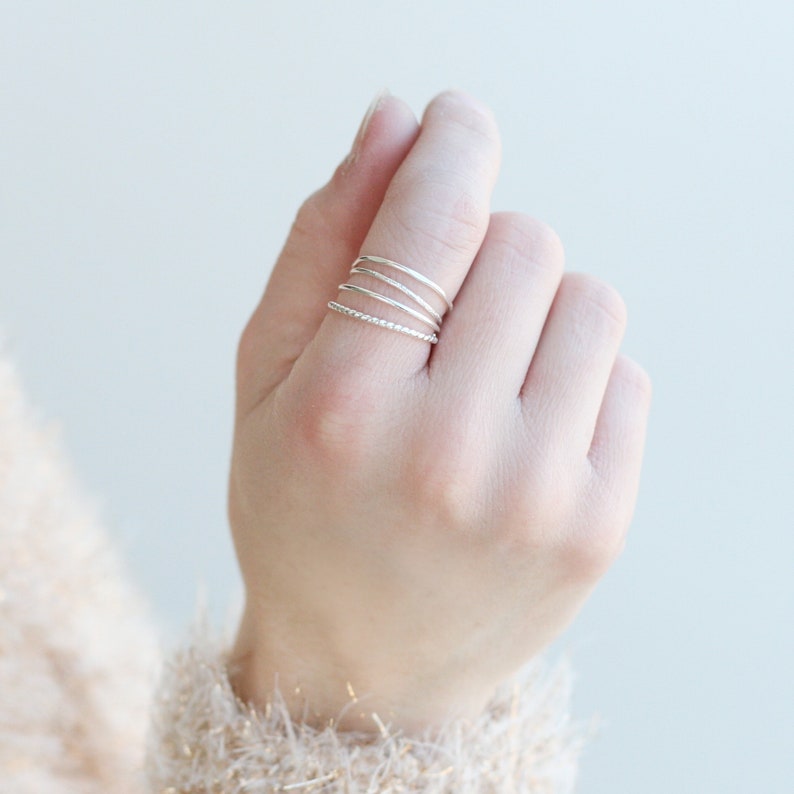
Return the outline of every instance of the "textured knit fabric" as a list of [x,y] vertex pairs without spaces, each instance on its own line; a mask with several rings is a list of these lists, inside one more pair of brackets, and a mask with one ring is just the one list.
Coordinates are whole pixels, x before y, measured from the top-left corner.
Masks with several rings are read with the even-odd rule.
[[15,373],[5,356],[0,353],[0,791],[10,794],[139,792],[140,771],[151,689],[155,676],[155,638],[139,598],[122,576],[116,556],[88,501],[81,495],[63,463],[55,429],[38,425],[23,401]]
[[454,722],[430,736],[410,737],[394,734],[375,717],[372,736],[339,733],[330,728],[321,731],[292,723],[282,703],[276,702],[262,714],[239,702],[230,688],[223,662],[223,648],[202,630],[167,665],[156,706],[149,771],[153,791],[267,794],[276,791],[341,792],[355,794],[418,792],[425,794],[554,794],[572,791],[580,736],[567,717],[571,678],[565,665],[549,672],[539,661],[530,665],[510,683],[502,687],[479,720]]
[[[154,630],[138,595],[125,579],[117,555],[64,464],[55,431],[37,422],[24,402],[13,368],[0,348],[0,791],[12,794],[180,794],[184,792],[336,792],[347,794],[410,792],[472,794],[520,792],[558,794],[572,790],[580,739],[568,720],[570,677],[564,665],[550,672],[537,660],[501,689],[479,720],[454,722],[432,735],[410,738],[393,733],[373,719],[378,732],[370,736],[315,730],[293,723],[278,700],[261,714],[237,700],[228,681],[224,644],[200,620],[181,645],[161,663]],[[144,762],[147,726],[150,722],[147,757]],[[158,668],[160,682],[152,699]]]

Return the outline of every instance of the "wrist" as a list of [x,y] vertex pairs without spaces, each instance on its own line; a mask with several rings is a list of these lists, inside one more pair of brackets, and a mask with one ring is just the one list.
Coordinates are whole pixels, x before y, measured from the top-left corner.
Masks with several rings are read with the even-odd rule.
[[436,681],[420,675],[422,665],[411,660],[390,660],[362,664],[362,660],[323,646],[306,638],[298,638],[293,630],[288,638],[271,623],[246,610],[229,661],[229,679],[238,697],[264,711],[276,699],[282,700],[294,721],[320,728],[330,724],[343,731],[378,732],[382,724],[413,734],[439,726],[451,718],[474,715],[480,712],[491,694],[487,689],[476,696],[471,687],[450,685],[455,676],[442,676]]

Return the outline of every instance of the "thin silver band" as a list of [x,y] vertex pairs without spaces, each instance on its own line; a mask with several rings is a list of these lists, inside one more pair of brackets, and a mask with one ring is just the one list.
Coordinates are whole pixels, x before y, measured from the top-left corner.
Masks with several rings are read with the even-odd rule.
[[398,289],[424,309],[439,325],[442,321],[442,316],[428,303],[420,296],[401,283],[379,272],[366,268],[355,266],[350,271],[351,274],[363,274],[373,277]]
[[417,311],[400,302],[370,290],[353,284],[346,283],[338,286],[340,290],[350,291],[365,295],[372,298],[387,304],[407,314],[417,320],[430,327],[433,331],[438,332],[441,328],[436,322]]
[[354,262],[353,267],[357,266],[361,262],[372,262],[396,269],[412,277],[432,290],[444,300],[449,310],[452,310],[453,305],[442,288],[433,281],[414,270],[406,266],[385,258],[375,256],[365,255],[360,257]]
[[360,312],[333,301],[329,301],[328,308],[347,316],[360,320],[394,331],[404,334],[417,339],[435,344],[438,342],[438,337],[434,334],[425,334],[395,323]]
[[428,314],[425,314],[392,297],[354,283],[346,283],[339,285],[339,290],[351,292],[376,300],[404,313],[433,330],[432,334],[419,331],[389,320],[371,315],[344,305],[335,300],[329,301],[328,308],[344,315],[433,344],[438,342],[437,334],[443,321],[442,314],[412,289],[376,269],[360,266],[367,264],[395,269],[432,291],[444,301],[450,311],[453,305],[441,287],[426,277],[414,270],[391,260],[375,256],[364,255],[356,259],[351,267],[350,274],[373,278],[390,285],[399,291]]

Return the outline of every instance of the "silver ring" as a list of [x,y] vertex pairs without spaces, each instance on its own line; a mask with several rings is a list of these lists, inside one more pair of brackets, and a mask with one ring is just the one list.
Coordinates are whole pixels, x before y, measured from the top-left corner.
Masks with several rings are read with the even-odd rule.
[[351,274],[359,273],[371,276],[379,280],[389,284],[401,291],[413,300],[432,316],[439,325],[442,321],[442,317],[433,307],[417,294],[401,283],[379,272],[366,268],[355,266],[350,271]]
[[[434,333],[429,334],[392,321],[359,311],[334,300],[328,302],[328,308],[347,316],[433,344],[438,342],[437,334],[443,321],[442,314],[413,289],[373,268],[380,266],[394,269],[410,277],[420,285],[430,290],[443,300],[449,310],[453,309],[452,304],[441,287],[418,272],[402,264],[381,257],[365,255],[356,259],[351,267],[350,276],[362,276],[375,279],[398,290],[423,311],[419,311],[392,297],[354,283],[339,284],[339,290],[352,292],[388,305],[400,311],[432,329]],[[371,267],[361,267],[362,262]]]
[[391,260],[379,257],[365,255],[358,258],[354,264],[355,266],[362,261],[375,263],[394,268],[408,275],[428,287],[443,299],[451,312],[453,305],[442,288],[434,282],[412,269]]
[[433,331],[438,332],[441,328],[434,320],[429,319],[419,312],[410,308],[404,304],[373,291],[348,283],[339,285],[340,290],[352,291],[375,299],[385,303],[413,317],[419,321],[431,327]]
[[395,323],[354,310],[340,304],[335,301],[329,301],[328,307],[345,315],[391,330],[399,332],[417,339],[435,344],[438,342],[438,337],[434,334],[425,334]]

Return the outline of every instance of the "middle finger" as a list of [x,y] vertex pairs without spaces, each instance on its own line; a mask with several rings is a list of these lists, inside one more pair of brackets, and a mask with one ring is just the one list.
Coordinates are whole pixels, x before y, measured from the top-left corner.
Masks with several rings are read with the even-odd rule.
[[[431,102],[425,112],[419,137],[393,179],[361,249],[361,254],[390,259],[409,267],[435,282],[453,299],[466,275],[487,231],[490,211],[490,200],[500,161],[499,135],[491,112],[482,104],[462,92],[444,92]],[[370,367],[376,364],[380,373],[386,369],[398,377],[411,376],[426,365],[431,345],[330,311],[316,339],[324,355],[335,359],[344,358]],[[389,321],[409,325],[404,314],[391,306],[376,302],[369,296],[346,291],[338,299],[351,309],[377,315]],[[402,302],[405,296],[388,284],[362,281],[360,285]],[[443,305],[431,293],[427,299],[443,314]]]

